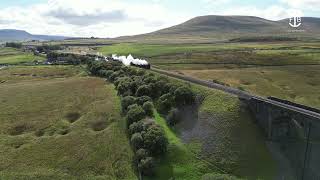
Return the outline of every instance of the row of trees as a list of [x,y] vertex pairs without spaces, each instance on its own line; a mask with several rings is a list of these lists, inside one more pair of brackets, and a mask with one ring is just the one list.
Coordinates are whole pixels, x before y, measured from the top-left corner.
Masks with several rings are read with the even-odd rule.
[[115,85],[119,96],[121,96],[121,101],[122,113],[126,116],[127,122],[128,133],[132,147],[135,153],[135,161],[139,170],[145,175],[152,175],[155,165],[156,160],[166,152],[168,141],[162,128],[153,121],[154,114],[155,107],[162,115],[167,116],[167,121],[169,125],[173,125],[178,122],[178,115],[180,107],[186,106],[194,103],[195,99],[195,95],[190,88],[183,86],[178,86],[171,82],[167,78],[150,73],[143,69],[126,67],[117,62],[106,62],[92,61],[88,63],[88,67],[91,73],[98,76],[106,78]]
[[86,64],[94,60],[92,57],[79,55],[73,54],[64,53],[60,53],[52,51],[49,51],[47,55],[47,61],[53,64],[68,64],[75,65],[82,64]]
[[178,115],[183,107],[188,106],[194,104],[196,97],[192,90],[188,87],[184,86],[179,86],[169,81],[168,78],[161,76],[157,76],[152,73],[146,73],[146,71],[142,69],[130,68],[121,66],[121,64],[114,62],[115,63],[92,62],[92,66],[90,66],[90,71],[94,74],[99,76],[108,78],[112,82],[115,84],[119,95],[123,96],[147,96],[151,98],[156,105],[157,110],[163,115],[165,116],[167,121],[169,125],[174,125],[181,120]]
[[46,53],[46,54],[52,51],[57,50],[61,50],[64,48],[59,45],[53,45],[43,44],[45,45],[38,46],[37,45],[36,50],[41,53]]
[[6,42],[5,46],[8,47],[17,48],[19,48],[17,49],[22,48],[22,44],[21,43],[11,42]]

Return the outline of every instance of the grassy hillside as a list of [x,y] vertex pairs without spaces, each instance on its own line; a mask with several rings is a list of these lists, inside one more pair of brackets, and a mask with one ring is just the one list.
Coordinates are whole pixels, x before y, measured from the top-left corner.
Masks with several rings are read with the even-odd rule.
[[137,179],[131,166],[132,154],[124,129],[123,121],[120,115],[120,105],[113,86],[105,83],[103,79],[86,77],[84,72],[80,68],[59,66],[61,67],[13,67],[0,70],[1,83],[0,88],[0,109],[0,179],[77,179],[81,178],[88,179]]
[[[261,41],[261,39],[266,39],[263,41],[273,41],[280,38],[291,40],[294,39],[303,40],[320,41],[320,18],[302,17],[302,25],[298,28],[292,28],[289,24],[289,19],[285,19],[278,21],[273,21],[257,17],[249,16],[220,16],[210,15],[208,16],[204,16],[196,17],[185,22],[168,28],[145,34],[130,36],[125,36],[117,38],[91,39],[78,38],[52,42],[50,43],[59,44],[67,44],[80,45],[86,44],[94,46],[95,45],[108,45],[116,43],[136,43],[159,44],[195,44],[225,42],[230,40],[239,38],[243,40],[247,38],[251,41],[255,41],[254,38],[257,38],[257,42]],[[265,37],[272,37],[269,39]]]
[[[173,177],[176,179],[201,179],[207,176],[221,176],[221,174],[230,174],[249,179],[274,179],[277,169],[276,163],[273,159],[265,143],[266,139],[254,121],[244,104],[240,102],[238,98],[228,94],[196,85],[190,85],[193,90],[203,97],[203,101],[198,109],[196,109],[196,114],[190,114],[191,109],[187,109],[182,121],[173,128],[168,127],[163,118],[156,114],[156,120],[165,130],[169,140],[169,146],[167,156],[162,159],[161,165],[157,170],[157,179],[166,179]],[[172,79],[175,83],[187,85],[183,81]]]
[[205,97],[203,103],[199,108],[198,121],[194,123],[194,127],[190,132],[188,125],[183,124],[180,131],[186,142],[201,142],[201,156],[225,171],[239,176],[251,179],[274,179],[276,172],[276,163],[273,159],[271,154],[267,148],[265,142],[266,140],[247,108],[238,98],[224,93],[199,86],[193,86],[194,90],[201,94]]
[[193,151],[200,149],[199,148],[197,143],[193,143],[187,144],[183,143],[180,137],[167,125],[165,120],[156,112],[156,122],[163,127],[165,131],[169,141],[168,152],[166,156],[162,158],[159,167],[157,167],[155,177],[151,177],[150,179],[156,179],[158,180],[174,178],[178,180],[182,180],[186,179],[191,180],[197,180],[202,178],[205,174],[210,173],[218,174],[223,173],[220,169],[209,163],[205,161],[200,159],[197,154]]
[[28,62],[32,62],[36,60],[39,61],[43,61],[44,59],[44,58],[39,56],[35,56],[31,53],[22,52],[22,51],[16,49],[10,48],[0,48],[0,64],[15,64]]
[[25,41],[30,40],[48,40],[46,41],[53,40],[63,40],[69,37],[57,36],[39,35],[34,35],[22,30],[8,29],[0,29],[0,41]]
[[[204,16],[196,17],[181,24],[154,32],[146,34],[119,38],[118,40],[136,42],[162,43],[166,42],[169,43],[174,42],[178,43],[213,42],[229,40],[235,38],[256,36],[257,37],[265,36],[284,37],[297,37],[300,39],[320,39],[319,33],[320,25],[320,19],[318,18],[302,17],[302,25],[296,29],[289,26],[289,19],[286,19],[278,21],[273,21],[257,17],[249,16],[220,16],[210,15],[208,16]],[[301,30],[297,31],[293,32],[293,30]]]

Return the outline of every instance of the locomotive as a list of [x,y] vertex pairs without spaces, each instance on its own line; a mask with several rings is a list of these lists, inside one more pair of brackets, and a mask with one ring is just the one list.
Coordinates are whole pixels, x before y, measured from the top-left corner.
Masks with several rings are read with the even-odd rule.
[[151,65],[149,63],[145,64],[136,64],[133,62],[131,62],[130,65],[131,66],[137,67],[145,69],[150,69],[151,67]]

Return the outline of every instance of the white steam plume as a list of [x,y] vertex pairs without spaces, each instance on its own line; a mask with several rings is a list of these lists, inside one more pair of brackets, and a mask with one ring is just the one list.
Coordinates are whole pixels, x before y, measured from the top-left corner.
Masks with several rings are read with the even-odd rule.
[[124,65],[128,66],[132,63],[131,62],[136,65],[148,65],[148,62],[146,60],[140,59],[135,59],[130,53],[130,55],[126,57],[127,56],[118,56],[115,54],[113,54],[112,57],[115,60],[122,62]]

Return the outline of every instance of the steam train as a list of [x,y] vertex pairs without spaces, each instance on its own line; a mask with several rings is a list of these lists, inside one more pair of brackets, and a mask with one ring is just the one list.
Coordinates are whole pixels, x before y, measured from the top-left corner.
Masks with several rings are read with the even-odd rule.
[[131,62],[130,65],[131,66],[137,67],[145,69],[151,69],[151,67],[150,63],[144,64],[134,64],[134,62]]
[[125,60],[124,60],[115,56],[109,57],[106,59],[109,60],[118,62],[122,62],[123,64],[132,66],[145,69],[151,69],[151,67],[150,63],[145,60],[135,59],[130,55],[132,57],[129,60],[130,62],[131,60],[130,64],[126,64],[125,62],[129,61],[127,60],[129,59]]

